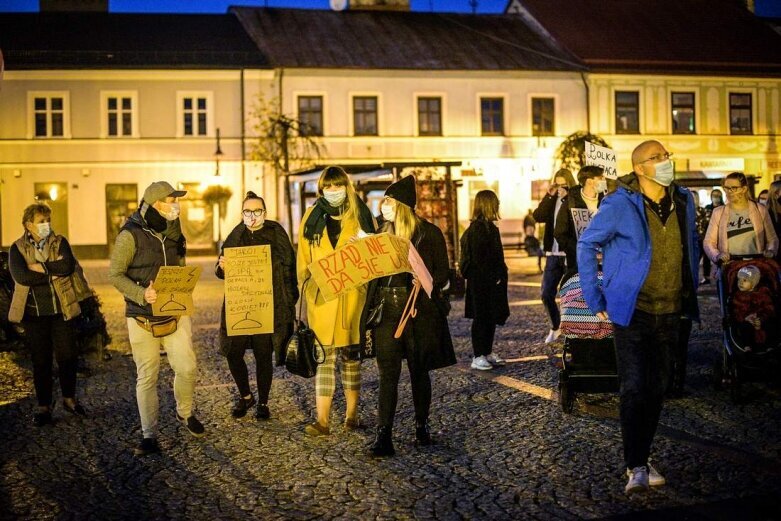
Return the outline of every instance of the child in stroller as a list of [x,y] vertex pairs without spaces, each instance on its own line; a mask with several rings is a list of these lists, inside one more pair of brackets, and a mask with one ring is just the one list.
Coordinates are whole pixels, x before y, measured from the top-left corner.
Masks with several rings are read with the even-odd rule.
[[732,295],[733,325],[735,329],[736,337],[741,345],[745,346],[746,352],[756,348],[763,349],[767,346],[769,339],[775,338],[775,329],[774,324],[771,320],[776,316],[776,312],[771,291],[766,285],[759,285],[761,277],[761,271],[757,266],[750,264],[740,268],[737,273],[737,291]]

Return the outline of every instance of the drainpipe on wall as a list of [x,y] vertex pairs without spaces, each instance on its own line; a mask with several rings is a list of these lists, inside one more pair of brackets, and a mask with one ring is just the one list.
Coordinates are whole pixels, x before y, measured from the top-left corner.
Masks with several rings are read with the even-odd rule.
[[586,107],[587,127],[587,131],[590,135],[591,131],[590,124],[590,89],[585,76],[585,73],[581,72],[580,74],[582,81],[584,85],[586,98]]
[[241,135],[240,139],[241,145],[241,198],[243,198],[246,191],[245,175],[246,175],[245,169],[246,155],[246,126],[245,103],[245,69],[241,67],[240,74],[240,109],[241,125],[240,123]]

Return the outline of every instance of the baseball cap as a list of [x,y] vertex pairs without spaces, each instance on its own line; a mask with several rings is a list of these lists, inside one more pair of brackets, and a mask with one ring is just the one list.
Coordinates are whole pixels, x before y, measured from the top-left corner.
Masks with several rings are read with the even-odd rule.
[[175,190],[171,184],[165,181],[157,181],[149,185],[144,191],[143,200],[149,204],[152,204],[167,197],[182,197],[186,195],[187,191]]

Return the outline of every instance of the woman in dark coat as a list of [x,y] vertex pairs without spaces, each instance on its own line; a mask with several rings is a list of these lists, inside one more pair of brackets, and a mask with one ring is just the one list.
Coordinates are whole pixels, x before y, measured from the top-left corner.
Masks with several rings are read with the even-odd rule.
[[508,271],[505,262],[499,230],[493,222],[499,219],[499,200],[492,190],[482,190],[476,194],[471,224],[461,237],[461,271],[466,281],[465,317],[473,319],[471,334],[474,356],[471,367],[480,370],[488,370],[506,364],[502,358],[492,353],[496,326],[504,324],[509,316],[509,306],[507,296]]
[[299,297],[296,274],[296,258],[289,237],[283,228],[276,222],[265,220],[266,210],[264,199],[249,191],[244,199],[242,212],[243,222],[237,225],[225,240],[216,268],[217,278],[224,279],[225,258],[223,254],[226,248],[266,245],[271,245],[272,281],[274,304],[274,332],[269,334],[258,334],[238,336],[227,336],[224,302],[221,315],[220,338],[221,353],[227,358],[230,371],[238,387],[239,397],[231,412],[234,418],[242,418],[256,402],[249,385],[248,369],[244,359],[244,352],[251,348],[255,357],[258,392],[256,419],[263,420],[270,418],[268,403],[273,371],[272,362],[272,351],[276,352],[277,365],[283,365],[285,360],[284,346],[292,333],[295,316],[295,304]]
[[[386,191],[381,207],[386,223],[381,230],[409,239],[416,248],[433,279],[432,298],[421,289],[416,301],[417,314],[409,319],[399,339],[394,335],[413,287],[413,278],[409,273],[404,273],[374,280],[368,285],[366,302],[361,319],[362,356],[368,357],[376,356],[380,379],[377,436],[369,451],[373,457],[393,456],[395,452],[392,441],[392,429],[397,403],[397,392],[401,369],[402,359],[406,358],[411,380],[416,426],[416,440],[419,445],[433,444],[428,424],[431,396],[430,370],[446,367],[457,363],[447,321],[449,303],[443,292],[449,281],[449,264],[444,236],[439,228],[415,215],[416,193],[414,176],[408,176],[390,186]],[[367,324],[370,313],[382,299],[384,303],[379,324]]]

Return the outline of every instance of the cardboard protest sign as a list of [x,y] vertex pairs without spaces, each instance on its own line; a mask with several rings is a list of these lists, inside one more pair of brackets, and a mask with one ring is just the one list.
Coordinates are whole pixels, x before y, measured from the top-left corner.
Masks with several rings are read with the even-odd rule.
[[570,211],[573,218],[576,233],[576,237],[579,238],[581,234],[587,227],[590,223],[592,215],[588,209],[582,208],[571,208]]
[[156,277],[153,282],[153,286],[157,293],[157,299],[152,306],[153,316],[171,316],[192,315],[194,308],[192,293],[203,269],[199,266],[188,267],[172,266],[161,266]]
[[331,300],[348,291],[377,278],[404,272],[413,272],[409,259],[409,241],[387,233],[381,233],[357,240],[336,250],[332,254],[312,262],[308,267],[313,279],[322,293],[325,300]]
[[259,245],[257,246],[229,248],[224,249],[225,263],[224,269],[225,277],[225,312],[227,336],[253,335],[273,332],[274,320],[271,245]]
[[605,147],[586,141],[585,144],[585,164],[598,166],[603,168],[605,177],[609,179],[617,179],[618,177],[616,153],[612,149]]

